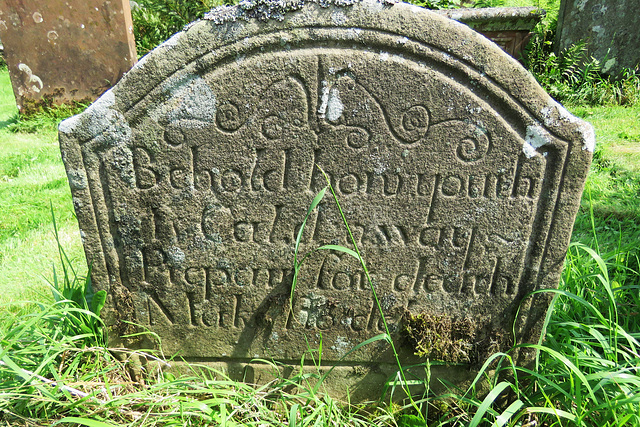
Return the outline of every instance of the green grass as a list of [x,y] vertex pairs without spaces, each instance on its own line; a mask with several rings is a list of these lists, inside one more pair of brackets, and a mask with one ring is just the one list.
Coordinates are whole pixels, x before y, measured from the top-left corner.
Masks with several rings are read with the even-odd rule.
[[17,109],[10,81],[9,75],[5,67],[0,69],[0,128],[6,127],[9,123],[14,122],[17,118]]
[[[599,107],[573,107],[573,113],[593,124],[597,130],[598,152],[606,151],[606,156],[611,165],[601,165],[605,168],[609,166],[620,167],[633,172],[640,172],[640,104],[629,107],[621,106]],[[596,155],[596,162],[600,162]]]
[[[640,103],[632,107],[613,106],[609,107],[575,107],[572,112],[593,124],[596,130],[597,145],[591,172],[588,177],[580,211],[574,228],[573,240],[600,249],[603,253],[615,250],[638,250],[640,239],[640,204],[637,199],[640,194],[640,130]],[[589,212],[593,211],[593,221]]]
[[57,247],[53,233],[51,210],[52,206],[60,226],[60,237],[71,258],[76,259],[78,267],[85,264],[72,204],[70,191],[61,159],[57,140],[56,123],[59,119],[39,117],[27,122],[26,128],[37,133],[15,132],[25,129],[25,125],[17,122],[15,103],[8,78],[8,71],[0,71],[0,199],[2,203],[2,214],[0,218],[0,304],[24,300],[47,300],[49,294],[45,279],[51,275],[52,257]]

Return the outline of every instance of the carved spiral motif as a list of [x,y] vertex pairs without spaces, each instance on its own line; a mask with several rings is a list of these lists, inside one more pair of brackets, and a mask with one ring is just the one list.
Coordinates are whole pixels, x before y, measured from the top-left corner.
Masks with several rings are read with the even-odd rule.
[[280,138],[282,135],[284,127],[282,121],[279,117],[275,115],[271,115],[266,118],[263,123],[262,128],[262,132],[265,137],[272,140]]
[[486,132],[479,128],[475,128],[472,135],[462,139],[458,144],[456,151],[456,155],[462,160],[466,162],[473,162],[479,160],[487,154],[490,142]]
[[349,132],[346,139],[349,146],[356,149],[364,147],[369,141],[369,136],[368,132],[363,129],[355,128]]
[[421,139],[427,132],[429,125],[429,115],[427,109],[421,105],[415,105],[404,112],[402,119],[402,127],[405,139],[409,142],[415,142]]
[[231,103],[226,104],[222,105],[218,108],[216,116],[216,121],[219,127],[223,130],[231,132],[235,131],[241,127],[242,123],[239,111],[237,107]]

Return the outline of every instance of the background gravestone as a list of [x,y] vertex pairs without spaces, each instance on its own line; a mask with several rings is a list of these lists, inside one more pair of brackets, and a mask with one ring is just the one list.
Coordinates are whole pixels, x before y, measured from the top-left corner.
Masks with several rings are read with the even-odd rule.
[[640,0],[619,0],[615,1],[597,0],[562,0],[560,5],[555,47],[557,55],[572,45],[584,41],[587,48],[587,58],[592,56],[601,61],[603,72],[617,77],[625,68],[640,71],[640,15]]
[[0,0],[0,36],[4,45],[4,56],[7,63],[17,104],[21,113],[29,114],[42,104],[59,104],[72,101],[91,102],[112,86],[134,65],[137,60],[129,1],[123,0],[100,1],[96,0],[76,1],[51,0],[37,1]]
[[521,60],[526,46],[532,34],[531,32],[534,28],[546,15],[546,11],[535,7],[489,7],[483,8],[443,9],[436,12],[449,18],[464,23],[493,41],[514,58]]
[[[217,361],[233,368],[258,357],[297,364],[306,351],[322,346],[323,363],[342,362],[343,379],[385,378],[395,361],[386,342],[380,341],[349,353],[355,345],[383,332],[383,325],[364,273],[357,260],[339,252],[318,251],[304,262],[289,312],[295,238],[310,203],[326,182],[315,164],[327,171],[371,273],[372,281],[404,362],[411,362],[417,350],[432,360],[476,364],[493,351],[509,349],[514,325],[518,342],[535,342],[549,302],[545,295],[522,301],[533,290],[556,287],[594,145],[593,129],[556,104],[516,61],[470,28],[414,6],[365,0],[341,7],[311,3],[284,10],[277,3],[261,2],[215,10],[144,57],[121,82],[83,113],[60,124],[61,147],[95,286],[110,293],[105,317],[115,336],[133,331],[130,321],[157,333],[167,354],[177,353],[191,361]],[[310,216],[302,238],[301,255],[325,244],[350,244],[335,205],[327,198]],[[469,371],[432,368],[433,378]],[[367,393],[365,386],[356,386],[351,397]],[[349,365],[365,365],[356,372]]]

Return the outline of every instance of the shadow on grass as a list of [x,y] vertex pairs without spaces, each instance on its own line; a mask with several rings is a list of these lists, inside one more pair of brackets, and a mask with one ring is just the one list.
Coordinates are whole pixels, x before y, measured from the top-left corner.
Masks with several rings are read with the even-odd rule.
[[19,120],[19,115],[16,111],[15,113],[5,120],[0,120],[0,130],[6,129],[7,128],[12,125],[16,124]]

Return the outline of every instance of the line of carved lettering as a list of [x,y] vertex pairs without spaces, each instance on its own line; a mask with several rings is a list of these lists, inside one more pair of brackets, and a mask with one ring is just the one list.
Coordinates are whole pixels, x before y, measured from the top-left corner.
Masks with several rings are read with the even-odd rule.
[[[458,259],[460,274],[473,270],[473,255],[475,251],[479,257],[489,253],[500,254],[499,248],[504,248],[505,252],[513,251],[512,242],[497,235],[479,231],[477,227],[469,228],[450,226],[424,227],[413,233],[400,226],[386,226],[378,228],[375,238],[384,239],[389,243],[409,245],[418,243],[418,247],[431,248],[434,254],[446,252]],[[182,282],[197,286],[203,286],[206,291],[205,298],[209,300],[215,286],[234,286],[243,287],[250,286],[268,288],[282,284],[284,277],[291,274],[291,270],[283,269],[250,268],[234,269],[230,267],[190,267],[183,271],[168,267],[166,253],[160,248],[146,250],[142,253],[144,280],[150,283],[160,280],[152,274],[152,268],[156,273],[161,272],[167,277],[162,282]],[[342,258],[334,254],[330,254],[324,257],[317,276],[317,287],[321,289],[368,289],[363,275],[354,269],[346,271],[340,266]],[[407,290],[407,285],[398,285],[398,278],[394,284],[397,290]],[[424,267],[420,267],[414,275],[423,276]],[[414,289],[418,290],[418,278],[414,277]],[[526,236],[521,236],[521,241],[527,241]],[[177,273],[184,277],[176,277]],[[347,260],[352,259],[343,255]],[[171,273],[170,277],[165,275]],[[389,230],[393,230],[393,234]]]
[[[191,147],[187,153],[190,160],[187,167],[173,167],[166,177],[162,175],[159,168],[154,165],[153,155],[146,148],[136,147],[132,150],[137,187],[143,190],[153,188],[166,179],[172,188],[180,190],[209,191],[218,194],[238,192],[267,192],[290,191],[297,184],[296,191],[310,190],[315,192],[324,185],[324,179],[315,166],[315,162],[320,156],[318,150],[311,155],[296,154],[291,150],[265,149],[258,150],[248,170],[230,168],[223,171],[214,166],[204,167],[199,165],[198,147]],[[335,189],[342,197],[357,194],[378,194],[392,197],[402,195],[431,197],[433,203],[436,197],[461,197],[473,199],[520,198],[536,199],[541,189],[544,165],[538,157],[530,160],[521,155],[510,168],[503,168],[494,172],[480,171],[476,174],[434,173],[402,173],[390,172],[378,174],[372,171],[365,171],[354,173],[328,173]],[[302,164],[308,178],[290,179],[292,164]]]
[[[434,247],[434,254],[448,252],[451,271],[445,272],[432,262],[435,256],[425,256],[408,263],[409,268],[391,275],[386,283],[380,282],[383,277],[373,270],[370,275],[384,289],[389,289],[402,294],[411,293],[415,295],[435,293],[478,295],[515,296],[518,290],[517,282],[525,248],[519,248],[520,254],[505,256],[509,242],[496,235],[484,235],[476,229],[468,230],[454,227],[431,228],[424,235],[425,242]],[[246,316],[240,308],[243,293],[249,288],[269,290],[284,286],[285,290],[291,284],[292,270],[275,268],[192,267],[185,269],[170,267],[160,249],[154,249],[144,256],[144,281],[184,294],[187,300],[178,306],[190,308],[190,323],[210,326],[239,327],[244,324]],[[306,271],[308,281],[304,287],[318,292],[335,290],[352,292],[367,291],[369,287],[366,277],[357,264],[348,256],[330,253],[322,261],[316,271]],[[156,307],[156,312],[163,316],[165,323],[173,323],[182,316],[170,308],[176,304],[163,304],[159,293],[149,293],[148,303]],[[321,323],[315,326],[322,328],[322,321],[314,318],[304,320],[298,319],[301,324]],[[503,249],[496,247],[502,241]],[[221,298],[229,300],[220,304]],[[472,258],[471,251],[476,252]]]

